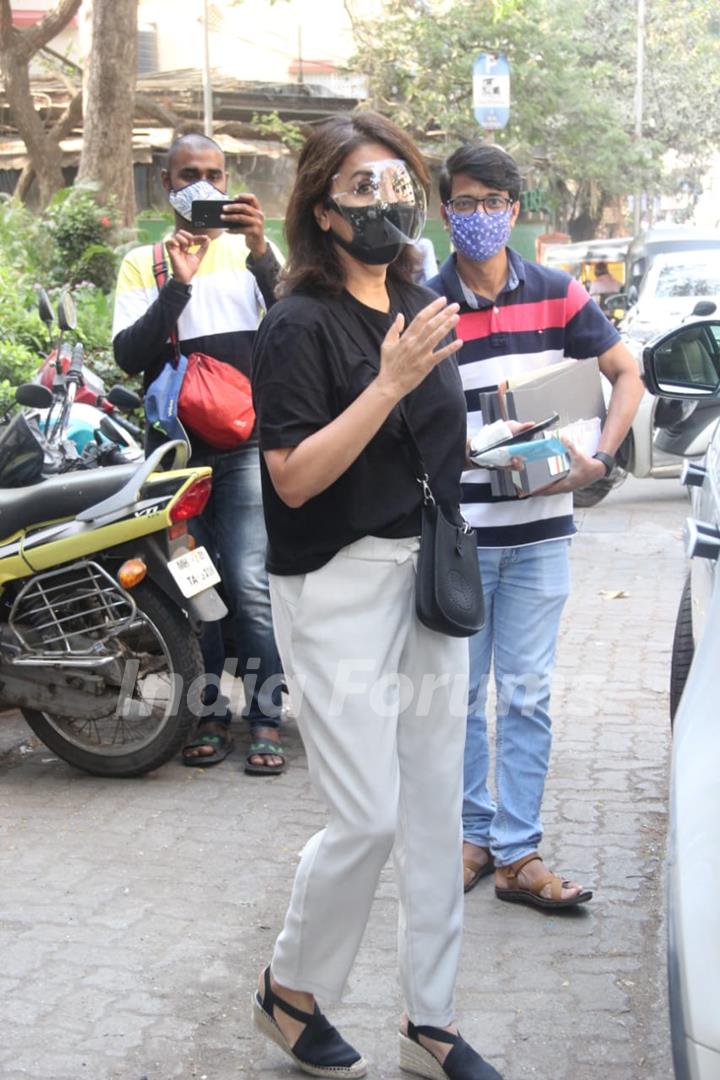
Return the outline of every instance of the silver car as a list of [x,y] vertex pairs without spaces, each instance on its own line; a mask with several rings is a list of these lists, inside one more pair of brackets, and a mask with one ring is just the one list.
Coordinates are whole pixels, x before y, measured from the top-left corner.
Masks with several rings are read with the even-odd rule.
[[[668,968],[673,1054],[676,1080],[719,1080],[720,1071],[720,574],[715,572],[720,551],[720,427],[716,429],[703,462],[686,464],[683,477],[690,489],[692,512],[686,523],[686,549],[691,561],[676,626],[671,675],[671,707],[674,713],[668,872]],[[651,394],[680,401],[703,401],[720,397],[720,320],[687,324],[650,343],[644,351],[645,380]]]

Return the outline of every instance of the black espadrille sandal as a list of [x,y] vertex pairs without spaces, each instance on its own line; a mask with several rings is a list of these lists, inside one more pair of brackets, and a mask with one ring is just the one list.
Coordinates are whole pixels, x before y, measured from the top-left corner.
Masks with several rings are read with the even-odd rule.
[[[264,970],[264,990],[262,999],[258,991],[252,996],[253,1020],[256,1027],[290,1057],[299,1069],[313,1076],[335,1078],[362,1078],[367,1073],[367,1062],[353,1047],[344,1040],[322,1013],[316,1003],[314,1013],[302,1011],[280,998],[272,991],[270,983],[270,966]],[[291,1047],[274,1018],[274,1009],[279,1009],[285,1014],[306,1025],[296,1042]]]
[[[502,1080],[501,1076],[494,1067],[487,1062],[460,1036],[432,1026],[415,1026],[409,1021],[407,1035],[401,1032],[399,1036],[400,1068],[430,1080]],[[419,1035],[435,1041],[453,1045],[442,1064],[419,1041]]]

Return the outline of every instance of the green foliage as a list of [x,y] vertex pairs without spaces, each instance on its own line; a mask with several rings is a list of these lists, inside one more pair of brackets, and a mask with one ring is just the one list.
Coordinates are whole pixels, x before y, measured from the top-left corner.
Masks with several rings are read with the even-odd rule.
[[37,285],[45,288],[55,309],[63,286],[71,286],[78,313],[78,328],[73,337],[85,345],[87,362],[99,375],[112,383],[117,380],[111,345],[112,305],[111,292],[115,285],[117,255],[109,243],[113,236],[114,211],[98,207],[88,192],[70,190],[59,193],[44,215],[35,215],[8,197],[0,197],[0,244],[4,255],[0,270],[0,411],[12,402],[15,386],[33,377],[43,357],[51,349],[56,328],[49,333],[37,314]]
[[46,273],[47,267],[53,256],[53,244],[43,223],[42,219],[6,194],[0,194],[0,247],[3,253],[2,265],[37,278]]
[[0,411],[4,410],[14,399],[14,387],[31,377],[38,365],[38,358],[48,346],[47,330],[37,314],[37,299],[31,276],[18,271],[17,264],[12,267],[0,265]]
[[73,284],[86,279],[104,289],[112,289],[117,271],[116,258],[113,248],[114,233],[117,228],[117,211],[115,207],[103,207],[98,204],[91,189],[80,187],[61,189],[52,199],[44,215],[50,235],[55,247],[55,259],[52,270],[55,281]]
[[306,138],[297,124],[282,120],[276,110],[266,114],[253,114],[251,122],[252,126],[260,133],[276,139],[285,145],[291,150],[296,151],[300,150]]
[[480,52],[505,52],[511,69],[511,117],[508,126],[494,136],[534,177],[536,183],[548,188],[561,217],[566,219],[584,213],[595,218],[610,199],[638,190],[659,191],[675,179],[662,155],[671,148],[681,157],[674,169],[695,176],[718,146],[718,100],[720,96],[720,21],[715,0],[656,0],[648,6],[644,122],[642,138],[635,138],[633,101],[635,77],[636,5],[607,0],[569,0],[561,5],[552,0],[386,0],[382,19],[354,22],[359,48],[351,66],[370,77],[370,104],[414,133],[431,152],[440,158],[464,140],[483,137],[472,112],[472,62]]
[[76,338],[85,346],[85,360],[100,377],[104,379],[108,387],[122,378],[114,361],[111,339],[113,304],[113,297],[110,291],[106,292],[88,282],[83,282],[73,289],[73,296],[77,306],[78,323]]

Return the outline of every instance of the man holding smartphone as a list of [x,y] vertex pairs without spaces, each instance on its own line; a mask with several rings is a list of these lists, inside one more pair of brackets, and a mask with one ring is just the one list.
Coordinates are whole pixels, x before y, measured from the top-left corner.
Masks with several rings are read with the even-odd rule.
[[[215,141],[201,134],[188,134],[174,140],[161,179],[175,214],[175,231],[165,242],[165,280],[159,289],[152,245],[135,248],[125,255],[118,275],[113,326],[113,345],[116,362],[128,375],[142,372],[146,389],[174,352],[170,337],[176,332],[179,351],[187,356],[197,351],[229,364],[250,378],[252,343],[261,318],[273,300],[280,264],[279,255],[265,237],[263,211],[255,195],[228,196],[224,153]],[[266,538],[262,508],[258,445],[254,434],[235,450],[216,450],[197,434],[191,434],[191,464],[213,467],[213,493],[202,516],[191,520],[192,532],[218,563],[235,636],[239,675],[243,675],[251,744],[244,770],[253,775],[278,774],[285,764],[278,737],[281,709],[281,671],[274,638],[265,561]],[[203,696],[206,714],[182,754],[185,764],[205,767],[222,761],[232,749],[228,703],[217,687],[226,660],[220,623],[206,625],[201,642],[209,680]],[[214,202],[220,212],[215,229],[193,225],[193,202]]]
[[[578,282],[565,273],[527,262],[507,245],[520,209],[520,175],[514,160],[497,145],[469,144],[452,153],[440,173],[441,211],[455,250],[427,286],[461,306],[457,334],[464,344],[457,357],[465,391],[470,436],[481,427],[480,393],[494,389],[505,379],[571,358],[581,361],[597,355],[600,371],[614,384],[598,452],[591,458],[568,446],[570,469],[566,476],[526,498],[493,497],[487,472],[475,468],[463,476],[463,514],[476,530],[487,617],[485,627],[470,640],[470,695],[465,752],[465,786],[463,811],[465,892],[494,871],[496,897],[547,910],[572,907],[591,899],[592,892],[549,871],[537,850],[542,839],[541,807],[551,748],[550,685],[561,614],[569,589],[569,539],[574,532],[572,491],[606,475],[614,466],[614,455],[631,424],[644,390],[635,361],[614,328]],[[495,798],[490,795],[486,698],[491,665],[496,683]]]

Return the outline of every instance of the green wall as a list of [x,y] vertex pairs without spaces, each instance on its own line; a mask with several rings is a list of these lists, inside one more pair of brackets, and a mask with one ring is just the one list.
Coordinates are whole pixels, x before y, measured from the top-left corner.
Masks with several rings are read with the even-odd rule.
[[[524,258],[535,262],[535,238],[546,231],[546,225],[542,223],[520,223],[515,225],[512,233],[511,244]],[[428,219],[423,235],[432,241],[439,265],[450,254],[450,246],[448,234],[445,230],[442,221],[438,219]],[[267,235],[274,242],[284,251],[285,245],[283,234],[283,219],[276,219],[266,218],[265,224]]]
[[[531,261],[535,261],[535,237],[546,231],[546,226],[541,223],[520,223],[515,225],[512,233],[511,244],[523,257]],[[169,216],[148,217],[138,217],[139,243],[153,243],[161,239],[169,227]],[[424,235],[432,241],[439,265],[447,257],[450,251],[449,237],[440,219],[428,219]],[[282,251],[286,250],[283,232],[283,219],[266,217],[265,224],[267,235]]]

